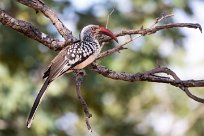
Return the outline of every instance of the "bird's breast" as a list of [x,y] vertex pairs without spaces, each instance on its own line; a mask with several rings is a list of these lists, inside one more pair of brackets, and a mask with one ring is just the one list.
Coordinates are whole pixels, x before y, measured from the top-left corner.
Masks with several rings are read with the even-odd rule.
[[97,49],[93,54],[88,57],[83,61],[74,67],[74,69],[82,69],[93,62],[97,57],[99,54],[101,49]]

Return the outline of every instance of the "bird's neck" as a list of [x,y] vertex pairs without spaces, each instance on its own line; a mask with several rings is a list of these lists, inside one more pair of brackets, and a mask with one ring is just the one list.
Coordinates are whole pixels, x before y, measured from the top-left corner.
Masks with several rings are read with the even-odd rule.
[[84,36],[81,40],[87,42],[95,42],[97,40],[95,38],[87,35],[88,36]]
[[86,43],[90,45],[97,46],[97,48],[100,48],[100,46],[99,42],[96,38],[87,36],[85,37],[83,37],[82,42]]

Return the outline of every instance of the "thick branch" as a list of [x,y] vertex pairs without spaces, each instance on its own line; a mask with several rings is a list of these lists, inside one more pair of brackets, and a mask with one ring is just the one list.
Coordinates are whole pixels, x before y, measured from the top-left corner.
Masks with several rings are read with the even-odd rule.
[[[159,67],[149,71],[142,73],[131,74],[124,72],[116,72],[109,69],[96,63],[92,63],[91,66],[92,66],[92,70],[106,77],[116,80],[120,80],[132,82],[139,81],[145,81],[152,82],[165,83],[170,84],[181,89],[191,98],[199,102],[200,102],[204,103],[204,99],[202,99],[190,93],[190,92],[188,89],[188,87],[203,87],[204,85],[204,80],[180,80],[180,78],[171,70],[165,67]],[[160,73],[165,73],[172,76],[172,78],[168,77],[160,76],[154,74],[158,74]]]
[[140,81],[158,82],[161,83],[167,83],[171,84],[175,86],[178,86],[178,84],[182,84],[182,86],[187,87],[204,87],[204,80],[188,80],[176,81],[168,77],[162,78],[158,76],[154,76],[151,74],[160,73],[167,73],[162,71],[164,71],[168,68],[160,67],[156,68],[152,70],[142,73],[131,74],[124,72],[116,72],[109,69],[96,63],[92,63],[91,66],[93,71],[94,71],[106,77],[116,80],[131,81],[129,82]]
[[59,40],[51,37],[41,32],[33,25],[32,24],[25,21],[19,20],[14,18],[10,16],[4,11],[0,9],[0,22],[4,25],[9,27],[17,31],[22,33],[28,37],[37,41],[43,44],[51,49],[58,49],[60,46],[61,48],[65,46],[65,42]]
[[58,31],[66,41],[66,42],[70,43],[74,41],[75,39],[75,38],[72,34],[72,33],[60,20],[55,12],[46,5],[45,4],[45,3],[40,0],[16,0],[19,2],[36,10],[37,11],[41,11],[45,16],[49,18]]

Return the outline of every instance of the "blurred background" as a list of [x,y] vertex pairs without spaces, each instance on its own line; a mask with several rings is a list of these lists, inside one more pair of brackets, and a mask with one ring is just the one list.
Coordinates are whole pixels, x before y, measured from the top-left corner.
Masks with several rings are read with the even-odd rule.
[[[47,66],[56,53],[39,43],[26,37],[22,34],[0,24],[0,136],[81,136],[88,135],[88,131],[85,124],[82,107],[76,96],[74,79],[73,74],[65,75],[54,82],[50,85],[46,95],[37,112],[35,119],[31,128],[27,130],[26,123],[27,117],[36,96],[43,83],[42,75]],[[179,89],[166,84],[143,82],[133,82],[115,81],[104,77],[86,68],[87,75],[84,80],[82,88],[82,93],[93,116],[90,121],[91,121],[94,136],[200,136],[204,135],[204,106],[201,104],[190,99]],[[204,24],[204,0],[92,0],[44,0],[47,5],[57,12],[60,18],[77,38],[82,27],[88,24],[99,24],[105,26],[108,14],[114,9],[114,12],[110,18],[108,28],[115,32],[119,32],[124,29],[140,28],[142,26],[145,28],[150,27],[154,22],[156,18],[166,14],[175,14],[172,18],[166,19],[159,24],[164,24],[174,22],[187,22]],[[115,71],[125,71],[130,73],[143,72],[154,68],[158,66],[167,66],[177,73],[183,79],[204,79],[204,56],[203,35],[198,30],[186,28],[164,30],[138,39],[127,45],[128,49],[112,55],[98,61],[101,64]],[[48,19],[40,13],[36,14],[34,10],[12,0],[0,0],[0,7],[12,16],[16,18],[31,22],[43,32],[58,38],[62,39]],[[192,88],[192,92],[199,96],[204,97],[204,88]],[[116,43],[109,43],[104,50],[114,47]],[[120,44],[129,38],[128,36],[119,38]]]

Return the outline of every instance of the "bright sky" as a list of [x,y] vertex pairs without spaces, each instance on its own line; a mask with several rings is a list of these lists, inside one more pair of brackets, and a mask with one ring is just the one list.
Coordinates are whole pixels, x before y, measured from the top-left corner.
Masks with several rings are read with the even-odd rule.
[[[176,67],[178,68],[177,70],[182,77],[186,79],[193,79],[191,78],[198,79],[204,79],[204,71],[203,73],[204,67],[204,37],[203,33],[201,34],[198,29],[192,29],[185,28],[181,29],[185,34],[187,37],[184,39],[185,43],[184,43],[186,50],[186,55],[185,59],[186,67],[181,67],[183,68]],[[204,2],[198,1],[192,1],[191,3],[193,8],[192,8],[195,13],[195,16],[193,17],[186,16],[185,13],[180,10],[176,10],[174,14],[175,14],[175,18],[176,22],[186,22],[199,23],[203,27],[202,25],[204,24],[204,14],[200,14],[203,13],[204,13]]]

